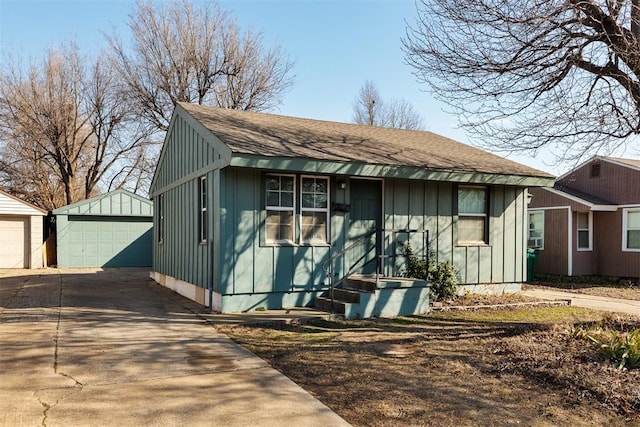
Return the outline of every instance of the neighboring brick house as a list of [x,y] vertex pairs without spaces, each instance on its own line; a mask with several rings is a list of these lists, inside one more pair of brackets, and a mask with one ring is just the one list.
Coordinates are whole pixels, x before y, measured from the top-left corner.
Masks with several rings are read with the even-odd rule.
[[533,188],[529,190],[532,197],[529,206],[529,235],[528,246],[539,250],[540,254],[535,271],[541,273],[570,275],[597,275],[630,278],[640,278],[640,160],[596,156],[557,179],[552,188]]

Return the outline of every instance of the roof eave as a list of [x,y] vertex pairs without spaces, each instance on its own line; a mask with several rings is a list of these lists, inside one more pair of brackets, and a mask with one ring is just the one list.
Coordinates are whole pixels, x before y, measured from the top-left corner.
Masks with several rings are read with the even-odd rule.
[[558,189],[554,188],[546,188],[546,190],[557,195],[565,198],[572,201],[583,205],[589,208],[589,210],[594,211],[613,212],[618,210],[618,206],[616,205],[595,204],[577,196],[570,194]]
[[342,162],[305,158],[271,157],[234,153],[230,162],[230,166],[286,171],[291,171],[326,174],[374,177],[383,178],[399,178],[438,181],[501,185],[510,185],[526,187],[548,187],[553,185],[554,181],[553,177],[490,173],[479,171],[460,171],[429,169],[413,166],[386,165],[372,164],[357,162]]

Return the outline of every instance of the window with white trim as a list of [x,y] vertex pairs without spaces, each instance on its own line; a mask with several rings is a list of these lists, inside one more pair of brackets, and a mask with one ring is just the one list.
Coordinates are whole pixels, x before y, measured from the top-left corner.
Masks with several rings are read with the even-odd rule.
[[529,212],[528,216],[529,220],[528,235],[528,248],[543,250],[544,248],[544,211],[535,211],[533,212]]
[[163,243],[164,239],[164,232],[165,228],[164,217],[164,204],[163,200],[164,198],[164,194],[159,194],[156,199],[155,204],[157,211],[157,222],[158,220],[157,229],[157,240],[159,244]]
[[199,184],[199,220],[200,242],[202,243],[207,241],[207,218],[208,214],[207,201],[207,183],[206,176],[201,176]]
[[623,242],[622,249],[625,251],[640,251],[640,208],[623,209]]
[[487,244],[487,239],[488,208],[487,197],[488,192],[486,187],[472,186],[459,186],[458,191],[458,244],[465,245],[470,245]]
[[295,226],[294,222],[295,212],[295,176],[291,175],[275,175],[270,174],[266,176],[266,241],[269,243],[293,243]]
[[313,243],[317,242],[326,243],[327,241],[329,214],[329,178],[301,176],[301,207],[300,211],[301,223],[301,243]]
[[583,251],[592,250],[592,217],[591,212],[577,212],[577,249]]
[[266,232],[265,243],[288,244],[326,244],[329,240],[330,199],[329,195],[330,191],[329,186],[330,182],[328,177],[267,174],[265,188]]

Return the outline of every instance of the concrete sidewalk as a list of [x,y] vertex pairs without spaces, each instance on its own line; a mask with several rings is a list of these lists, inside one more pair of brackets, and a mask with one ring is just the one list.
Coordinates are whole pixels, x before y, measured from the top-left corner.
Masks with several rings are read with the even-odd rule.
[[[62,271],[49,269],[37,271],[0,272],[0,426],[88,426],[97,425],[138,426],[205,426],[213,425],[236,426],[336,426],[348,424],[327,407],[258,357],[242,348],[211,326],[217,319],[200,306],[152,282],[146,270],[112,269],[106,271],[81,269]],[[322,314],[305,310],[286,313],[263,312],[251,317],[251,321],[289,321]],[[241,322],[237,315],[218,318],[224,324]]]
[[522,291],[521,294],[527,296],[548,300],[561,299],[566,299],[571,300],[571,305],[573,306],[601,310],[618,313],[640,316],[640,301],[613,298],[597,296],[574,292],[568,292],[559,290],[544,288],[531,288]]

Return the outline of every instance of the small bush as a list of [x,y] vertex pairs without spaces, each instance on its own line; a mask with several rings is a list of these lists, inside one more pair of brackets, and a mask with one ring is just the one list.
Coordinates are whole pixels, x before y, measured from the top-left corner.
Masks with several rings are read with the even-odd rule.
[[429,275],[430,287],[430,298],[434,301],[441,301],[453,299],[457,296],[458,274],[452,264],[448,261],[438,263]]
[[409,242],[404,245],[404,252],[408,259],[406,270],[403,276],[430,281],[430,299],[433,301],[441,301],[453,299],[457,296],[458,274],[454,267],[449,261],[437,263],[434,260],[432,249],[428,249],[427,261],[415,255]]
[[588,338],[599,347],[606,358],[610,360],[617,369],[627,368],[630,369],[640,368],[640,330],[637,329],[630,333],[611,331],[607,334],[602,334],[598,336],[589,336]]

